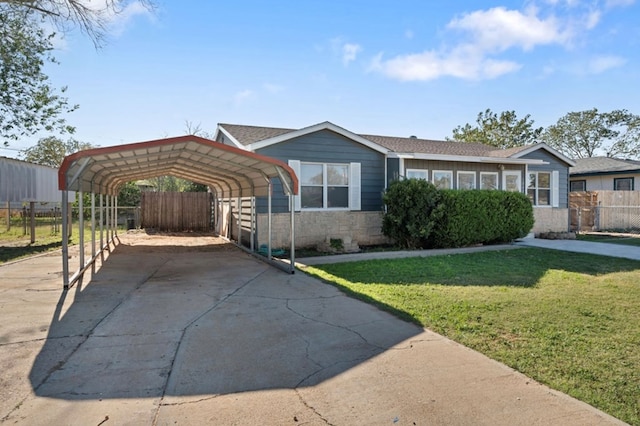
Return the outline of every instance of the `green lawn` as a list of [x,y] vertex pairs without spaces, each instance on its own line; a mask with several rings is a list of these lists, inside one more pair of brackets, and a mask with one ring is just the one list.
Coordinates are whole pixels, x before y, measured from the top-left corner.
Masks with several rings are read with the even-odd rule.
[[595,234],[578,234],[577,237],[578,240],[594,242],[600,242],[618,244],[636,246],[640,246],[640,237],[632,236],[624,236],[605,234]]
[[[26,235],[23,235],[23,226],[12,226],[8,231],[4,226],[0,231],[0,264],[37,254],[62,248],[62,234],[60,228],[56,233],[48,223],[40,223],[36,227],[36,236],[34,244],[30,242],[30,230],[28,229]],[[79,227],[78,223],[74,223],[69,244],[77,244],[79,240]],[[91,228],[85,226],[85,242],[91,242]],[[96,232],[96,238],[99,239],[99,228]]]
[[640,425],[640,262],[630,260],[531,248],[430,257],[356,262],[309,267],[304,270],[336,285],[350,294],[375,304],[405,319],[409,319],[506,364],[539,381],[588,403],[628,423]]

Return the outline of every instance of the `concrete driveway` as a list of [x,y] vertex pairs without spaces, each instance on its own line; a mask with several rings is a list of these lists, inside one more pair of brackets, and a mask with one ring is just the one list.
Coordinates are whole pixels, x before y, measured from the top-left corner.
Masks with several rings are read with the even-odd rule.
[[597,425],[622,423],[590,406],[541,385],[503,365],[436,334],[400,320],[301,273],[287,275],[230,246],[211,239],[195,245],[187,236],[161,241],[141,240],[135,235],[126,235],[94,275],[87,273],[83,284],[63,293],[59,252],[0,267],[0,420],[9,424],[48,425],[199,425],[203,424],[346,425],[532,425]]

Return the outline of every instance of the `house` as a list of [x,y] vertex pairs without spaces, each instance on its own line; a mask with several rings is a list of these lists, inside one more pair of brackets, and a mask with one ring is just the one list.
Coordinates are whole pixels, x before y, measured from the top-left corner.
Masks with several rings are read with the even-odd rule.
[[[519,191],[528,194],[534,206],[535,224],[533,232],[566,232],[569,228],[568,191],[569,168],[574,162],[543,143],[504,150],[481,144],[428,140],[415,137],[395,137],[357,134],[329,122],[322,123],[299,129],[288,129],[229,124],[219,124],[214,137],[215,141],[281,160],[289,164],[299,178],[299,195],[295,197],[292,207],[288,197],[274,195],[271,201],[274,246],[284,246],[290,235],[288,228],[291,208],[295,211],[295,240],[298,247],[312,246],[339,239],[346,244],[371,245],[388,242],[381,230],[383,205],[382,194],[391,181],[406,178],[422,178],[430,181],[440,188],[463,189],[489,189]],[[256,199],[258,241],[265,241],[267,200]]]
[[585,191],[601,191],[605,190],[628,191],[640,190],[640,161],[605,157],[593,157],[574,160],[576,165],[570,168],[570,192]]

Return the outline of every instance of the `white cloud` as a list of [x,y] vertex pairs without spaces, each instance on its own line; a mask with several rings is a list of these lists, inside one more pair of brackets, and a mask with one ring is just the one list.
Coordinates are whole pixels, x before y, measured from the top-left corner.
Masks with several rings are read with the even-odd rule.
[[151,12],[142,3],[135,1],[126,5],[126,7],[118,13],[108,13],[105,17],[110,34],[116,36],[121,35],[126,29],[129,24],[138,16],[143,16],[152,17]]
[[233,95],[233,102],[235,106],[239,106],[244,103],[248,100],[253,97],[254,93],[251,89],[245,89]]
[[265,83],[264,85],[263,83],[263,88],[268,92],[272,94],[276,94],[282,92],[284,89],[284,87],[279,85],[269,83]]
[[604,5],[608,8],[619,7],[624,7],[632,5],[635,3],[635,0],[606,0]]
[[490,79],[519,70],[523,66],[515,61],[493,57],[511,48],[519,48],[526,51],[540,45],[558,44],[565,45],[571,40],[571,33],[561,27],[561,23],[553,16],[542,18],[538,17],[535,7],[523,12],[499,7],[465,14],[449,22],[446,29],[461,31],[469,41],[462,41],[452,47],[438,50],[427,50],[421,53],[401,55],[385,60],[380,53],[372,62],[371,69],[382,73],[390,77],[404,81],[425,81],[447,76],[471,80]]
[[360,45],[356,44],[346,43],[342,47],[342,63],[346,66],[351,62],[355,60],[358,54],[362,49]]
[[521,66],[513,61],[489,59],[471,45],[465,45],[448,52],[427,51],[417,54],[401,55],[386,61],[382,60],[382,53],[373,60],[371,69],[382,73],[392,78],[404,81],[426,81],[448,76],[469,80],[488,79],[519,70]]
[[623,58],[618,56],[610,55],[603,55],[592,58],[589,62],[588,67],[588,71],[593,74],[599,74],[614,68],[622,67],[627,61]]
[[350,62],[354,61],[357,57],[358,54],[362,51],[362,47],[358,44],[345,42],[341,37],[337,37],[330,41],[332,51],[335,55],[340,57],[342,62],[344,66],[348,66]]
[[553,15],[543,20],[536,15],[537,11],[534,7],[529,9],[524,13],[514,10],[508,10],[503,7],[497,7],[488,10],[473,12],[453,20],[448,24],[448,28],[464,30],[469,33],[478,45],[488,51],[503,51],[512,47],[519,47],[525,50],[529,50],[538,45],[555,44],[565,44],[570,38],[572,34],[561,29],[560,23]]

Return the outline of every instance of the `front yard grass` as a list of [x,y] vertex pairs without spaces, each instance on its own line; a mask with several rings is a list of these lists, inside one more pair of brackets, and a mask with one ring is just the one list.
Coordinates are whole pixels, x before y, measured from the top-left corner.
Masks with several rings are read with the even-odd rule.
[[628,236],[612,234],[602,233],[604,234],[588,233],[590,234],[578,234],[577,237],[578,240],[593,242],[598,242],[618,244],[636,246],[640,246],[640,236]]
[[366,261],[306,267],[305,271],[337,286],[349,294],[375,304],[401,317],[415,322],[489,356],[547,385],[592,405],[630,424],[640,425],[640,262],[630,260],[533,248],[418,258]]

